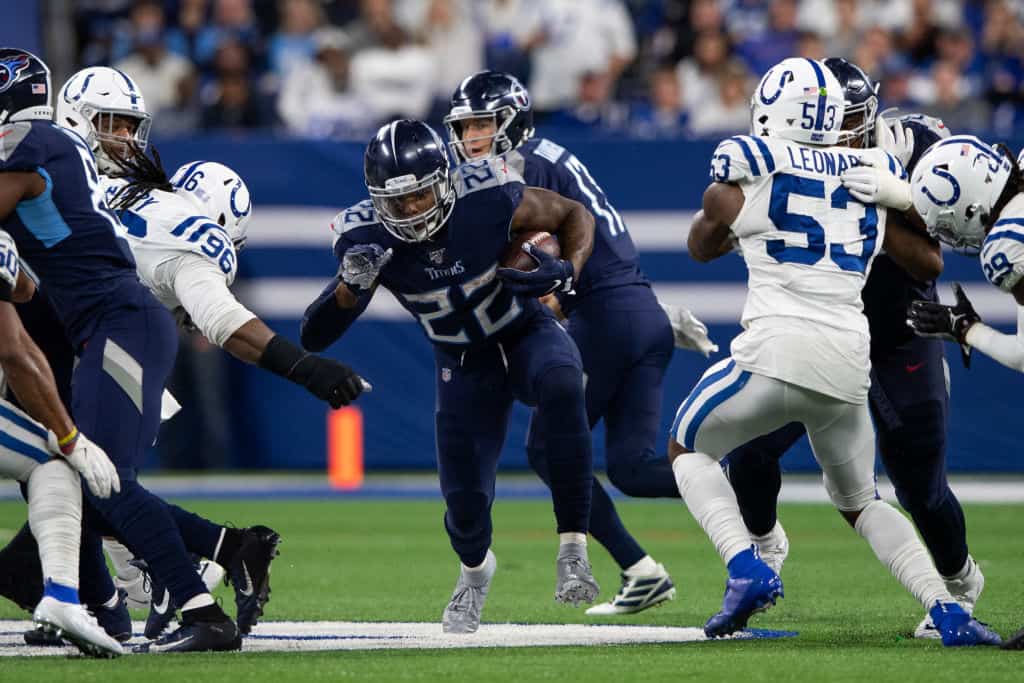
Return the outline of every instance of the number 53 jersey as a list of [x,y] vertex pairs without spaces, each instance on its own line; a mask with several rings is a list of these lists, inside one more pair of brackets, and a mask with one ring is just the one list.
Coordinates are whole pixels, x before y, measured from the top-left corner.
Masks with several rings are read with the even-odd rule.
[[732,356],[741,368],[795,384],[852,403],[865,403],[870,385],[870,335],[860,296],[872,264],[883,243],[886,208],[860,203],[840,183],[841,174],[864,159],[901,177],[907,176],[897,159],[879,149],[856,149],[845,147],[816,147],[778,139],[738,136],[720,142],[712,158],[711,180],[736,184],[744,193],[744,205],[730,229],[737,237],[748,268],[748,293],[742,316],[744,331],[732,343]]

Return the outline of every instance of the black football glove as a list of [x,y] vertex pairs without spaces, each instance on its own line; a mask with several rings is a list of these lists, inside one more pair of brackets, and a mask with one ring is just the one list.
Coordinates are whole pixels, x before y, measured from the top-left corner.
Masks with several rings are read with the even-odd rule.
[[293,369],[293,379],[307,388],[309,392],[318,398],[327,402],[335,409],[345,406],[355,400],[369,385],[350,367],[335,360],[310,354]]
[[964,367],[970,367],[971,348],[966,341],[966,335],[971,326],[982,320],[965,294],[960,283],[953,283],[953,289],[956,299],[956,304],[952,306],[921,300],[914,300],[909,307],[907,323],[919,336],[943,339],[959,343]]
[[534,298],[538,298],[556,292],[571,292],[574,285],[574,267],[570,261],[554,257],[526,241],[521,248],[539,263],[534,271],[522,271],[512,268],[499,268],[496,273],[503,281],[506,288],[516,294]]

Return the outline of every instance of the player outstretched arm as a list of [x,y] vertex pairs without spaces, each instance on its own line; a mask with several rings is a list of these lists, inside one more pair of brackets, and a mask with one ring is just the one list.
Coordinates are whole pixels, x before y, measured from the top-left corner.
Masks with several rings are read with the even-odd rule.
[[969,360],[969,349],[975,348],[1002,364],[1020,372],[1024,372],[1024,281],[1020,281],[1011,291],[1018,305],[1018,325],[1016,335],[1004,334],[983,323],[958,282],[953,287],[957,303],[951,306],[925,301],[914,301],[908,313],[908,325],[920,336],[941,338],[959,343],[964,351],[965,366]]
[[336,276],[306,310],[300,328],[300,339],[304,348],[314,351],[321,351],[339,339],[367,307],[377,286],[380,272],[391,259],[392,251],[383,249],[375,244],[358,244],[347,248],[341,255],[342,263]]
[[708,262],[730,252],[732,248],[730,229],[743,207],[744,197],[742,190],[738,186],[727,183],[715,182],[708,186],[703,196],[702,210],[697,213],[691,226],[688,241],[688,248],[690,256],[699,262]]
[[575,277],[581,272],[593,249],[595,224],[593,216],[582,204],[551,191],[532,187],[524,189],[522,200],[515,212],[509,230],[514,233],[538,230],[548,231],[558,236],[563,258],[555,258],[525,243],[523,248],[538,261],[538,268],[528,272],[507,268],[498,268],[498,274],[510,290],[523,295],[538,297],[558,291],[568,292],[573,289]]
[[310,354],[276,333],[238,301],[229,289],[222,270],[213,262],[197,254],[186,253],[163,265],[161,269],[172,269],[175,294],[194,324],[209,340],[243,361],[257,365],[304,387],[318,398],[337,408],[354,401],[364,389],[363,380],[349,367],[339,362]]

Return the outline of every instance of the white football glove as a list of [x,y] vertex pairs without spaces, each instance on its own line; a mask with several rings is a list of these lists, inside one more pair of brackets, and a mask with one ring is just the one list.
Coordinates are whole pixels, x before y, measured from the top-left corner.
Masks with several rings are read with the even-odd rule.
[[669,305],[658,302],[667,315],[671,324],[676,348],[696,351],[707,357],[718,351],[718,346],[709,339],[707,326],[695,317],[689,310],[679,306]]
[[897,158],[905,168],[913,156],[915,139],[913,131],[902,125],[899,119],[889,122],[883,118],[884,112],[876,117],[875,127],[877,144],[881,149]]
[[393,257],[393,250],[390,248],[385,251],[379,244],[361,244],[350,248],[345,252],[338,274],[346,284],[365,290],[371,289],[376,281],[380,272]]
[[120,481],[115,467],[103,449],[91,441],[83,434],[79,433],[70,454],[64,454],[59,446],[57,436],[51,431],[48,436],[48,445],[52,453],[65,459],[68,464],[79,473],[91,492],[99,498],[108,498],[112,493],[120,492]]
[[908,210],[912,205],[910,184],[894,175],[886,169],[877,168],[872,160],[861,157],[861,165],[853,167],[841,175],[841,182],[859,202],[866,204],[876,204],[891,208],[901,212]]

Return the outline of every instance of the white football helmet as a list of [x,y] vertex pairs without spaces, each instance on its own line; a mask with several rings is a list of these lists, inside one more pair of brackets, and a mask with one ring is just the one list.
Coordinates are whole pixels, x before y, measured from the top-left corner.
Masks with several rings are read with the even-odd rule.
[[845,99],[843,89],[833,72],[819,61],[802,58],[787,58],[770,69],[763,77],[751,97],[751,134],[756,136],[776,137],[812,145],[832,145],[837,144],[845,113]]
[[114,133],[115,116],[136,120],[136,126],[130,140],[139,153],[144,152],[147,145],[151,124],[151,116],[146,110],[145,102],[141,92],[131,78],[121,71],[108,67],[91,67],[79,71],[70,77],[61,90],[56,103],[56,123],[77,133],[83,138],[94,152],[100,172],[106,175],[116,175],[125,172],[111,156],[106,146],[127,151],[124,139]]
[[176,170],[169,182],[175,187],[175,192],[192,200],[199,208],[202,214],[224,227],[237,250],[243,248],[247,238],[246,233],[252,210],[252,204],[250,194],[246,185],[239,175],[229,168],[216,162],[196,161],[185,164]]
[[974,136],[956,135],[936,143],[919,159],[911,178],[912,200],[916,211],[924,221],[930,235],[944,243],[965,252],[977,252],[983,242],[986,230],[990,224],[992,210],[1004,190],[1013,168],[1013,161],[1003,153]]

